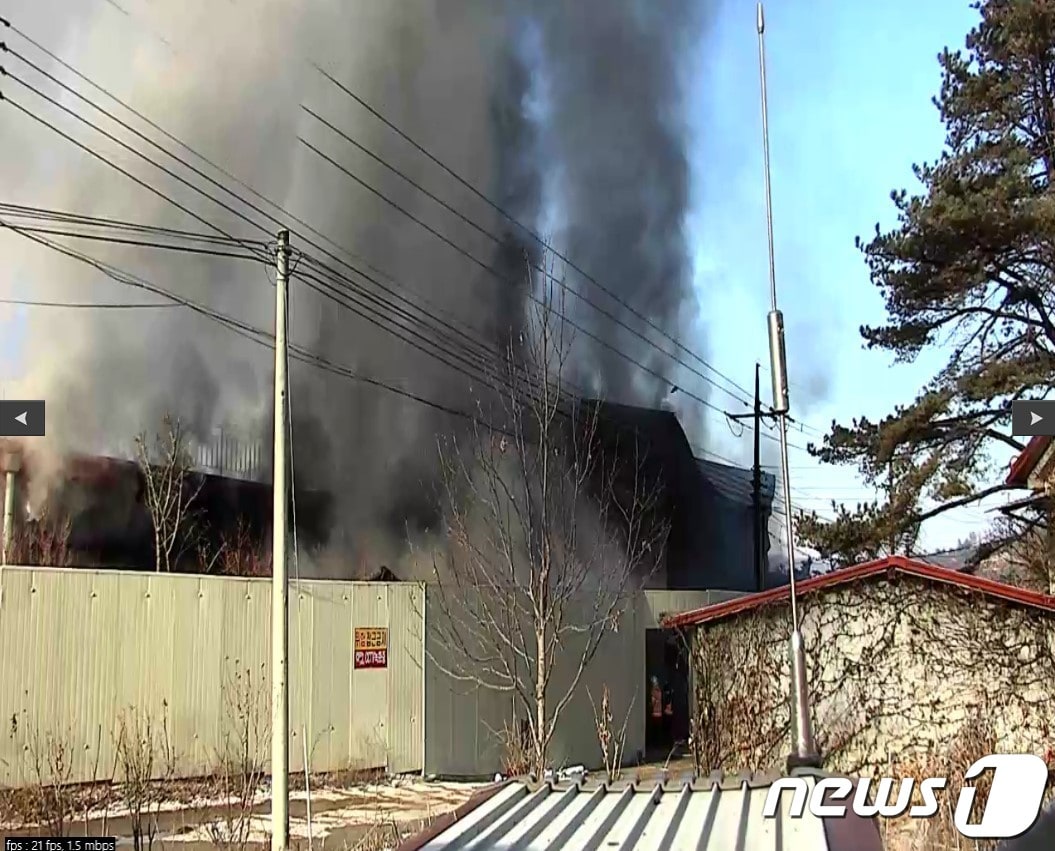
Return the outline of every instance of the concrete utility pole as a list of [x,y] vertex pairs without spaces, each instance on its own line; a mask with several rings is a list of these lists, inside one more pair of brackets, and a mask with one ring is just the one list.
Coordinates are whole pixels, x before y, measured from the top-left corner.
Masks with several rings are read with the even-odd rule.
[[755,372],[753,417],[754,415],[754,435],[752,480],[754,561],[757,574],[757,583],[759,592],[765,590],[766,575],[767,571],[762,559],[762,539],[763,531],[762,512],[760,448],[762,416],[760,390],[760,365],[756,361]]
[[762,539],[765,532],[762,519],[760,444],[761,437],[760,431],[763,418],[775,416],[771,413],[762,411],[760,391],[760,366],[756,361],[754,388],[754,401],[752,411],[745,414],[726,414],[730,419],[738,421],[750,418],[753,422],[754,433],[753,440],[754,447],[752,473],[753,547],[754,573],[758,592],[765,590],[766,570],[762,557]]
[[288,358],[287,335],[287,303],[289,256],[289,232],[284,229],[278,233],[275,327],[273,501],[272,652],[272,757],[271,766],[272,798],[272,850],[287,851],[289,838],[289,752],[288,643],[287,513],[288,482],[287,465],[287,372]]
[[820,761],[813,737],[805,655],[796,596],[795,553],[787,435],[789,399],[783,317],[777,302],[772,211],[764,33],[765,28],[762,2],[757,4],[757,16],[765,187],[771,309],[768,315],[768,323],[773,395],[772,411],[778,422],[785,511],[786,548],[788,560],[792,625],[790,641],[792,684],[790,707],[792,723],[792,753],[788,759],[789,767],[803,766],[820,767]]

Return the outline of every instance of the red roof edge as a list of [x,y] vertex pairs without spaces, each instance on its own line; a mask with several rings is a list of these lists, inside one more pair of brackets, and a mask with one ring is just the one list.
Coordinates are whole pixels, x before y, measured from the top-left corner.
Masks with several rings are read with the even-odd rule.
[[1028,479],[1053,441],[1052,436],[1044,435],[1038,435],[1031,438],[1024,449],[1012,462],[1010,472],[1005,484],[1015,486],[1024,487],[1028,486]]
[[[980,593],[989,597],[1049,612],[1055,612],[1055,597],[982,577],[932,565],[897,555],[830,572],[796,583],[797,596],[887,573],[889,579],[901,574],[955,586]],[[668,628],[692,627],[722,619],[790,598],[790,585],[779,587],[710,605],[666,618],[662,624]]]

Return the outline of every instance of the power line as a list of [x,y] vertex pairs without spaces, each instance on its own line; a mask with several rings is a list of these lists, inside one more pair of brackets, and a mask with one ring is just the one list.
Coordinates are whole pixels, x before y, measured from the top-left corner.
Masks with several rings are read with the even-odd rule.
[[530,236],[539,246],[555,255],[584,278],[637,317],[716,374],[748,396],[748,391],[684,345],[615,293],[600,283],[563,254],[551,246],[538,234],[482,192],[397,126],[383,114],[313,61],[313,66],[318,72],[392,131],[526,235]]
[[[170,300],[169,305],[147,305],[113,304],[112,307],[185,307],[237,333],[244,338],[273,351],[274,343],[269,332],[167,290],[116,266],[69,248],[21,227],[7,225],[7,229],[27,239],[92,267],[119,283],[151,292]],[[472,414],[371,377],[362,375],[302,347],[290,344],[291,358],[331,373],[384,390],[450,415],[483,425],[496,434],[509,432]],[[82,303],[47,303],[57,306],[70,306],[85,307],[102,305]],[[776,509],[776,500],[772,512],[778,515],[785,513]]]
[[[17,52],[5,46],[4,50],[25,63],[42,75],[71,93],[109,118],[200,176],[252,209],[280,225],[279,221],[206,174],[164,148],[156,142],[118,118]],[[96,125],[38,90],[15,75],[9,74],[12,78],[28,89],[94,129],[152,165],[230,212],[238,216],[251,225],[264,231],[264,228],[240,211],[236,210],[158,163],[100,128]],[[634,363],[638,363],[624,354],[618,348],[608,344],[584,329],[579,329],[613,351],[626,357]],[[578,326],[561,313],[561,318],[578,328]],[[462,250],[464,254],[479,263],[471,254]],[[653,371],[638,364],[641,367],[666,380]],[[706,401],[696,397],[701,403],[708,405]],[[540,301],[532,296],[535,301]]]
[[[19,80],[28,88],[50,102],[57,104],[62,109],[108,138],[115,141],[123,147],[145,160],[149,163],[162,171],[178,180],[185,185],[232,213],[240,217],[252,226],[261,230],[265,230],[260,224],[254,221],[241,212],[219,200],[213,196],[176,174],[140,152],[137,151],[114,137],[91,122],[66,107],[62,106],[45,94],[40,92],[30,85]],[[38,117],[28,110],[13,102],[9,101],[24,112],[77,145],[87,152],[130,177],[138,183],[151,190],[154,194],[158,195],[204,223],[219,230],[218,228],[177,202],[169,196],[152,187],[125,171],[108,159],[87,146],[80,143],[63,133],[48,122]],[[324,264],[319,263],[319,265],[337,277],[341,278],[345,283],[357,289],[360,294],[365,294],[365,291],[355,285],[354,281],[329,268]],[[242,199],[235,193],[219,184],[216,184],[246,205],[252,207],[253,205],[249,204]],[[135,133],[134,128],[127,128],[127,125],[112,116],[104,110],[100,110],[110,118]],[[195,171],[208,179],[208,176],[190,167]],[[185,165],[187,164],[176,156],[175,158],[180,162]],[[472,340],[477,345],[483,345],[478,341]],[[265,215],[259,208],[253,208]],[[324,292],[324,290],[320,290],[316,287],[317,291]],[[19,78],[11,77],[16,80]]]
[[56,308],[112,309],[148,309],[177,307],[182,306],[171,302],[154,304],[146,303],[115,303],[45,301],[5,298],[0,298],[0,303],[22,306]]
[[[193,184],[115,137],[70,109],[19,78],[8,75],[28,89],[103,135],[170,176],[232,213],[238,216],[256,228],[264,230],[259,224],[248,217],[240,211],[233,208]],[[178,202],[121,168],[93,149],[79,142],[19,104],[11,102],[18,109],[91,155],[106,163],[148,190],[173,204],[178,208],[199,221],[227,236],[233,241],[239,242],[238,238],[232,236]],[[82,100],[97,108],[110,118],[136,134],[182,164],[219,187],[242,203],[252,208],[276,222],[273,216],[265,213],[228,188],[214,180],[145,136],[118,119],[108,112],[52,76],[37,68],[43,74],[75,94]],[[619,349],[571,322],[570,324],[605,347],[627,360],[634,365],[657,378],[668,381],[664,376],[635,360]],[[688,391],[683,391],[684,393],[712,410],[720,410],[706,400]],[[334,270],[330,269],[330,273],[338,277],[346,284],[354,286],[354,282]],[[353,267],[347,267],[353,269],[356,273],[368,279],[368,275]],[[459,249],[478,263],[482,262],[463,250]],[[472,341],[478,346],[485,346],[477,341]],[[242,240],[246,245],[250,245],[250,241]],[[14,53],[18,57],[26,60],[20,54]],[[279,209],[273,202],[267,202]],[[562,318],[570,322],[563,314]],[[344,261],[337,260],[346,266]]]
[[[112,120],[201,177],[202,177],[246,206],[277,224],[281,226],[282,222],[243,198],[235,192],[188,163],[183,158],[179,157],[98,105],[22,56],[16,51],[5,48],[10,53],[61,87],[68,91]],[[245,221],[255,228],[267,231],[259,223],[250,218],[240,211],[233,208],[176,174],[140,152],[134,149],[88,120],[44,94],[27,83],[12,75],[14,79],[30,90],[52,103],[58,106],[71,115],[138,156],[165,173],[173,177],[182,183]],[[346,285],[351,287],[360,295],[367,296],[366,291],[357,285],[352,280],[320,262],[316,261],[325,270],[332,275],[342,280]],[[408,304],[413,303],[367,275],[360,270],[354,270],[361,276],[371,281],[397,298]],[[441,322],[468,339],[478,347],[489,348],[484,344],[441,320]],[[493,363],[496,352],[492,350],[487,353],[491,356],[484,361],[485,369]],[[316,291],[333,298],[332,291],[321,290],[315,286]],[[93,151],[96,157],[113,166],[112,162]],[[154,192],[162,197],[175,203],[172,199],[155,189]],[[421,310],[417,305],[413,305],[416,309]],[[426,315],[427,320],[433,318]]]
[[[412,140],[382,115],[364,102],[363,106],[370,111],[392,129],[416,147],[423,153],[480,197],[491,205],[500,213],[523,231],[530,234],[534,239],[558,256],[572,268],[611,297],[620,303],[655,330],[659,332],[677,346],[691,355],[706,367],[727,381],[734,386],[739,386],[729,378],[690,350],[654,323],[645,315],[637,311],[615,294],[599,283],[583,270],[578,267],[566,257],[549,246],[535,233],[511,216],[480,193],[466,181],[456,174],[417,143]],[[144,115],[116,97],[48,49],[10,22],[4,21],[7,26],[14,30],[17,34],[54,61],[58,62],[61,66],[73,73],[79,78],[121,105],[171,140],[177,143],[186,150],[190,151],[212,167],[237,183],[271,205],[276,206],[247,184],[239,180],[229,173],[219,167],[214,163],[203,157],[191,148],[155,123],[151,121]],[[98,109],[111,118],[124,126],[149,143],[157,146],[155,142],[132,128],[130,128],[111,114],[83,96],[16,51],[8,48],[8,52],[57,84],[70,91],[76,96]],[[434,196],[430,196],[436,201],[478,229],[482,230],[473,222]],[[215,181],[177,157],[174,157],[184,165],[217,185]],[[337,85],[348,94],[357,100],[359,98],[334,79],[330,78],[332,82]],[[706,380],[728,393],[729,391],[714,383],[713,380],[701,375]],[[321,121],[328,124],[335,132],[341,132],[320,117],[316,116]],[[346,135],[342,133],[344,137],[354,144],[359,144]],[[621,322],[633,333],[640,333]],[[656,344],[647,338],[641,337],[652,345]],[[329,77],[321,68],[315,66],[320,72]],[[661,348],[657,347],[663,353],[672,356]],[[618,322],[619,320],[609,314],[610,318]],[[741,386],[737,388],[746,393]],[[683,364],[686,368],[693,369],[687,365]],[[393,168],[385,162],[386,167]],[[419,190],[424,191],[422,187],[418,186]],[[172,156],[171,152],[165,152]],[[743,399],[737,400],[743,403]],[[400,175],[407,179],[405,175]],[[225,187],[221,187],[229,192]],[[218,203],[216,199],[211,199]],[[240,199],[244,203],[244,199]]]
[[[368,148],[310,108],[302,104],[301,108],[327,128],[418,191],[498,246],[503,245],[503,239],[461,212]],[[636,336],[641,340],[717,389],[727,394],[742,404],[748,404],[746,400],[720,385],[711,378],[685,362],[674,353],[668,351],[611,312],[560,280],[554,279],[555,283],[567,293],[579,299],[605,317]],[[350,172],[345,172],[366,189],[384,200],[423,227],[427,227],[424,223],[393,202],[381,192]],[[532,268],[544,275],[549,273],[537,262],[529,261]],[[437,232],[428,227],[429,232],[440,238]],[[318,150],[309,145],[318,154]],[[509,280],[502,276],[502,280]]]
[[[183,253],[222,257],[248,260],[259,262],[260,258],[256,255],[196,247],[172,245],[151,241],[136,240],[132,239],[94,234],[89,234],[66,230],[22,225],[20,229],[26,232],[32,232],[94,241],[164,250],[177,251]],[[5,222],[0,219],[0,226],[11,227]]]
[[[274,345],[270,332],[188,299],[117,267],[37,235],[22,232],[20,228],[8,228],[23,237],[92,267],[119,283],[151,292],[171,300],[177,306],[185,307],[237,333],[247,339],[273,351]],[[292,358],[324,370],[395,394],[448,414],[486,425],[500,434],[502,430],[471,414],[370,377],[359,374],[318,354],[299,346],[291,345],[290,350]]]
[[[164,136],[192,154],[215,170],[244,188],[255,196],[263,201],[286,216],[301,224],[314,234],[334,246],[340,251],[352,257],[357,261],[362,263],[372,270],[384,277],[391,279],[388,275],[360,257],[348,251],[330,238],[321,233],[302,219],[300,219],[284,210],[281,206],[260,193],[248,184],[233,175],[208,158],[203,155],[151,120],[141,112],[131,106],[85,75],[28,35],[19,28],[7,21],[2,21],[4,23],[25,40],[54,61],[83,81],[107,97],[127,110],[145,123],[159,132]],[[175,160],[184,166],[238,200],[241,203],[249,207],[282,227],[286,225],[274,217],[247,201],[229,188],[193,166],[181,158],[166,149],[150,138],[121,120],[108,111],[104,109],[97,104],[46,71],[16,51],[6,47],[5,44],[4,49],[19,59],[50,80],[73,94],[79,99],[101,112],[109,118],[137,136]],[[200,194],[227,210],[233,213],[254,226],[263,230],[258,223],[254,222],[243,214],[227,205],[175,174],[139,152],[134,150],[124,143],[77,115],[61,105],[56,101],[44,95],[23,81],[16,77],[15,80],[21,83],[49,101],[95,129],[108,138],[116,142],[123,147],[139,156],[165,173],[173,177]],[[742,387],[694,353],[653,323],[646,317],[634,311],[632,307],[624,302],[620,302],[629,310],[647,323],[673,342],[677,346],[688,352],[705,366],[709,369],[729,382],[742,391],[746,393]],[[664,354],[675,359],[679,363],[706,381],[724,392],[728,393],[734,398],[739,398],[723,387],[715,383],[712,379],[703,375],[676,357],[660,347],[639,332],[626,325],[610,314],[606,314],[615,321],[621,324],[633,333],[640,337],[659,351]],[[526,232],[531,233],[534,238],[549,249],[554,251],[555,255],[560,257],[573,268],[597,286],[603,291],[607,292],[603,286],[593,279],[566,257],[550,247],[528,228],[521,223],[511,219],[517,226]],[[378,281],[355,267],[350,265],[321,247],[317,243],[313,243],[309,240],[305,239],[302,235],[297,235],[302,239],[310,244],[345,267],[368,280],[375,285],[382,286]],[[449,172],[457,179],[463,182],[469,189],[489,203],[493,205],[491,201],[481,194],[473,187],[445,166],[445,165],[422,148],[422,152],[428,156],[443,168]],[[597,341],[603,346],[620,355],[621,357],[628,358],[628,356],[616,347],[598,338],[594,335],[584,332],[589,336]],[[717,410],[716,406],[711,404],[697,395],[687,391],[683,391],[687,395],[706,407],[712,410]],[[666,377],[661,375],[637,362],[632,359],[629,359],[631,363],[639,368],[643,368],[646,372],[667,382]],[[444,203],[434,196],[432,196],[437,202],[442,204],[464,220],[472,224],[479,229],[479,226],[472,222],[466,217]],[[194,217],[200,221],[204,221],[198,216],[181,205],[171,199],[167,199],[178,207]],[[434,311],[441,313],[445,313],[449,316],[452,315],[433,304],[430,304],[427,299],[421,299]],[[109,163],[115,168],[138,183],[143,185],[141,181],[129,174],[119,167]],[[389,292],[402,300],[413,303],[402,296],[389,290]],[[61,135],[79,145],[79,143],[52,127],[51,129],[55,130]],[[345,282],[350,284],[352,282],[345,276],[340,276]],[[804,451],[804,447],[799,446],[792,444],[793,448]],[[381,120],[387,122],[387,120],[377,112],[377,117]],[[355,141],[350,139],[346,134],[342,134],[352,143],[358,145]],[[392,128],[398,133],[402,134],[402,131],[392,125]],[[500,213],[508,217],[508,214],[496,207]],[[333,82],[343,89],[344,87],[334,79]],[[607,293],[618,301],[618,297],[612,293]],[[476,345],[487,346],[478,341],[474,341]],[[727,412],[721,411],[728,417],[731,415]],[[768,435],[762,435],[770,439],[776,440]],[[593,306],[597,309],[604,313],[603,309]],[[408,141],[416,145],[413,141],[406,137]],[[743,404],[747,404],[742,399],[738,399]],[[325,74],[323,71],[316,66],[317,70]],[[349,92],[347,93],[355,97],[353,93]],[[455,330],[464,335],[464,332]],[[367,108],[373,111],[371,107],[367,106]],[[210,226],[215,228],[215,226],[208,223]],[[415,304],[415,308],[420,309]],[[387,167],[391,168],[386,162]],[[156,193],[156,190],[150,189]],[[341,133],[335,129],[336,132]],[[467,325],[465,327],[472,327]]]
[[59,222],[63,224],[155,235],[168,238],[173,237],[180,238],[190,242],[214,243],[227,245],[241,243],[258,244],[262,249],[266,244],[248,240],[241,240],[219,235],[170,228],[104,217],[90,216],[69,211],[50,209],[4,202],[0,202],[0,212],[19,218],[37,221]]
[[[238,210],[215,198],[172,171],[82,116],[78,113],[5,69],[1,69],[5,77],[13,80],[38,96],[159,170],[212,201],[220,207],[250,223],[255,224]],[[171,203],[206,226],[234,240],[233,236],[148,184],[59,129],[27,108],[0,93],[0,97],[33,120],[43,125],[91,155],[109,165],[152,193]],[[5,50],[17,56],[9,47]]]
[[[304,145],[347,176],[383,200],[460,254],[500,281],[507,283],[516,284],[500,272],[465,249],[410,212],[404,207],[364,181],[359,177],[302,137],[298,137]],[[637,360],[616,346],[603,339],[559,311],[556,311],[562,321],[567,322],[569,326],[643,371],[671,386],[672,382],[665,376]],[[722,409],[700,396],[688,390],[678,388],[686,395],[705,407],[720,413],[725,413]],[[529,293],[526,297],[546,308],[546,304],[536,296]]]

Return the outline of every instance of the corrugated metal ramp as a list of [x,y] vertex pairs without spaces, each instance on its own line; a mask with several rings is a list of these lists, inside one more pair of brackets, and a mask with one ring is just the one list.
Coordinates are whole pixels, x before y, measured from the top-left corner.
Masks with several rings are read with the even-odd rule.
[[[493,788],[461,809],[454,817],[404,844],[399,851],[452,851],[492,849],[531,851],[538,849],[614,849],[722,851],[786,851],[877,851],[882,848],[875,824],[852,817],[822,820],[806,812],[802,818],[789,818],[791,794],[783,794],[781,811],[775,818],[765,819],[762,814],[769,788],[779,775],[717,775],[654,783],[618,783],[532,784],[515,781]],[[802,772],[812,782],[827,775]]]

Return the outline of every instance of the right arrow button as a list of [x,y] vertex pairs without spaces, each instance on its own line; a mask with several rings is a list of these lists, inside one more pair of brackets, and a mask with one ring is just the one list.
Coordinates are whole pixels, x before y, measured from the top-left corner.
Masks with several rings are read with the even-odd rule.
[[1055,436],[1055,400],[1021,400],[1012,402],[1012,434],[1016,436],[1035,436],[1040,435]]

